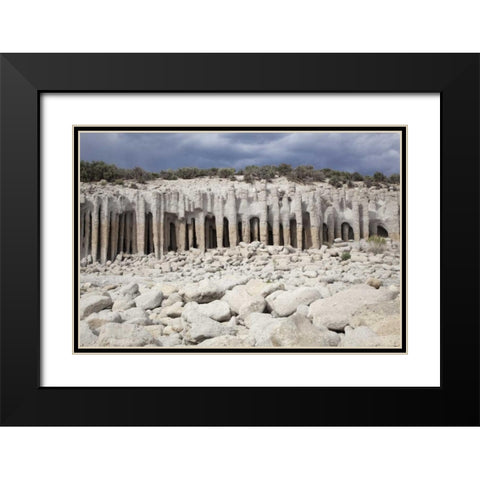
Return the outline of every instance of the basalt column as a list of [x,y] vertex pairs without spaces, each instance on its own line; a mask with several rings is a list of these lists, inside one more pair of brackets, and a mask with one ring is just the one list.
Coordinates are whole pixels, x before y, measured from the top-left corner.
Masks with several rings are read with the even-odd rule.
[[125,251],[124,247],[125,239],[125,213],[120,213],[119,216],[119,253],[123,253]]
[[132,218],[132,213],[130,212],[125,212],[124,217],[125,215],[125,253],[129,253],[128,254],[132,253],[132,231],[133,227]]
[[85,237],[84,238],[84,255],[88,255],[90,251],[90,228],[91,216],[90,209],[87,209],[85,213],[84,230]]
[[261,207],[259,222],[259,240],[266,245],[268,242],[268,232],[267,211],[268,213],[267,206],[267,197],[266,186],[259,194],[259,200]]
[[296,246],[298,249],[302,249],[303,239],[303,221],[302,204],[302,200],[300,192],[296,192],[295,197],[295,204],[294,209],[295,207],[296,229]]
[[107,259],[109,238],[110,223],[110,219],[109,204],[108,197],[104,197],[102,200],[101,217],[101,223],[100,230],[101,228],[100,243],[100,251],[101,263],[106,263]]
[[186,229],[185,206],[185,200],[184,196],[181,192],[178,199],[178,233],[177,242],[179,251],[184,251],[186,248]]
[[202,212],[198,212],[196,217],[195,220],[196,236],[198,244],[198,248],[203,252],[205,252],[206,248],[205,241],[205,216],[203,210]]
[[116,257],[117,253],[118,237],[119,226],[118,219],[119,217],[117,212],[113,211],[111,213],[111,221],[110,244],[110,257],[113,262]]
[[320,248],[321,242],[321,237],[320,226],[322,223],[320,220],[321,209],[320,204],[320,199],[316,191],[312,198],[312,211],[310,215],[310,224],[311,236],[312,248],[316,249]]
[[327,220],[328,236],[328,242],[331,246],[334,242],[335,236],[335,223],[334,212],[333,210],[330,206],[327,210],[325,215]]
[[369,204],[367,198],[362,199],[362,216],[363,234],[363,238],[368,240],[369,236]]
[[[334,238],[340,238],[341,236],[341,232],[340,211],[340,206],[339,197],[337,193],[334,194],[333,203],[333,209],[334,225],[334,229],[332,229],[334,232]],[[330,230],[330,224],[329,226],[329,232]]]
[[290,226],[290,208],[287,194],[285,194],[282,199],[282,203],[280,211],[281,220],[283,228],[283,233],[284,245],[287,246],[291,245]]
[[144,199],[142,195],[138,194],[137,196],[136,215],[136,229],[137,247],[137,251],[138,255],[145,255],[145,203]]
[[160,231],[161,219],[162,218],[161,213],[160,203],[161,203],[160,195],[158,192],[154,192],[153,196],[152,209],[152,217],[153,239],[155,258],[161,258],[162,252],[162,235]]
[[237,244],[237,225],[238,221],[237,217],[236,202],[235,190],[233,188],[229,188],[227,194],[227,198],[225,206],[225,214],[228,220],[228,231],[229,241],[230,247],[235,247]]
[[271,198],[271,207],[273,226],[272,224],[273,238],[273,245],[277,246],[280,245],[280,211],[278,194],[278,190],[275,188],[273,188]]
[[360,219],[359,206],[358,199],[355,197],[352,201],[352,206],[353,220],[352,225],[354,236],[354,240],[359,242],[360,238]]
[[93,262],[96,262],[98,258],[99,223],[99,218],[100,210],[98,197],[95,196],[93,204],[92,221],[91,247],[91,251],[92,257]]
[[216,244],[217,248],[223,247],[224,227],[223,198],[219,196],[215,196],[213,199],[213,206],[212,208],[214,213],[215,219],[216,240]]

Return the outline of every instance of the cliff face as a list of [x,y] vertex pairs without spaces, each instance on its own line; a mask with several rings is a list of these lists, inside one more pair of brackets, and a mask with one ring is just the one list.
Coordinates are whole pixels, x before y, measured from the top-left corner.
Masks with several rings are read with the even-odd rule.
[[335,238],[359,240],[376,234],[400,240],[400,192],[384,189],[378,190],[368,189],[359,183],[354,189],[336,189],[324,183],[300,185],[278,179],[271,183],[250,185],[243,182],[202,178],[204,179],[168,181],[155,180],[137,189],[124,186],[89,184],[81,184],[80,197],[80,258],[91,255],[93,261],[107,262],[121,252],[142,255],[153,253],[158,259],[166,252],[173,250],[185,250],[192,247],[204,250],[212,248],[234,246],[241,242],[259,241],[273,245],[289,245],[301,249],[319,248],[325,243],[331,244]]

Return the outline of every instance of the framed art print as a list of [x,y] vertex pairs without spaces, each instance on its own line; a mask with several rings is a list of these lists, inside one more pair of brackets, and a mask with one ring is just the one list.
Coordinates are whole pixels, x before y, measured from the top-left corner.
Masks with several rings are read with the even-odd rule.
[[[459,261],[459,243],[478,236],[479,55],[166,54],[150,55],[4,54],[1,59],[2,277],[1,285],[2,425],[478,425],[478,245],[471,246],[468,261]],[[156,402],[187,413],[165,417],[152,407]],[[187,408],[194,401],[200,408]]]

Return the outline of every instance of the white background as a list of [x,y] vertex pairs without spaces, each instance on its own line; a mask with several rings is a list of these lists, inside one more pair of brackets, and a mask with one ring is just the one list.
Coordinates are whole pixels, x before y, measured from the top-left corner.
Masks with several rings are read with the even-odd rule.
[[[440,371],[439,348],[439,239],[440,103],[438,94],[346,95],[311,94],[273,95],[193,95],[139,94],[125,95],[45,94],[41,100],[42,232],[42,260],[46,267],[42,269],[42,386],[439,386]],[[238,354],[218,355],[212,354],[72,355],[72,261],[72,160],[72,124],[134,124],[287,125],[408,125],[408,202],[416,207],[408,211],[408,232],[429,231],[433,238],[427,250],[421,242],[408,242],[408,355],[363,354],[359,355],[317,354]],[[430,185],[427,196],[424,187],[428,181]],[[433,280],[425,284],[424,279],[429,277]]]
[[[134,3],[85,0],[80,3],[48,0],[39,1],[1,2],[0,51],[76,51],[80,52],[109,51],[181,51],[400,52],[480,52],[478,1],[460,0],[455,2],[406,0],[399,3],[387,3],[382,0],[327,2],[315,0],[293,2],[246,0],[239,4],[217,0],[170,2],[138,0]],[[478,429],[447,428],[423,429],[413,428],[303,429],[226,429],[39,428],[7,429],[0,429],[0,467],[4,478],[78,479],[133,478],[278,478],[282,479],[332,477],[344,479],[427,478],[478,478],[478,452],[480,433]]]

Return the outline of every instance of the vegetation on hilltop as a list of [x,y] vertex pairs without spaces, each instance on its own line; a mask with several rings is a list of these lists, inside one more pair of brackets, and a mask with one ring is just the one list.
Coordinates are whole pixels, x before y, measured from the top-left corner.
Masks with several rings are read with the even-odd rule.
[[304,184],[315,182],[327,182],[335,187],[340,187],[345,184],[349,187],[353,187],[355,181],[363,181],[367,187],[379,187],[386,184],[400,184],[400,174],[393,174],[388,177],[380,172],[375,172],[372,176],[362,175],[357,172],[352,173],[334,170],[329,168],[317,169],[310,165],[301,165],[296,167],[283,163],[279,165],[249,166],[237,171],[233,168],[212,168],[182,167],[175,170],[170,169],[157,172],[148,172],[139,167],[131,169],[123,169],[116,166],[99,161],[89,162],[81,161],[80,170],[80,178],[82,182],[96,182],[104,180],[116,184],[122,184],[126,179],[141,183],[158,178],[166,180],[189,179],[204,177],[232,179],[241,174],[245,182],[252,183],[259,180],[271,181],[275,178],[284,177],[293,182]]

